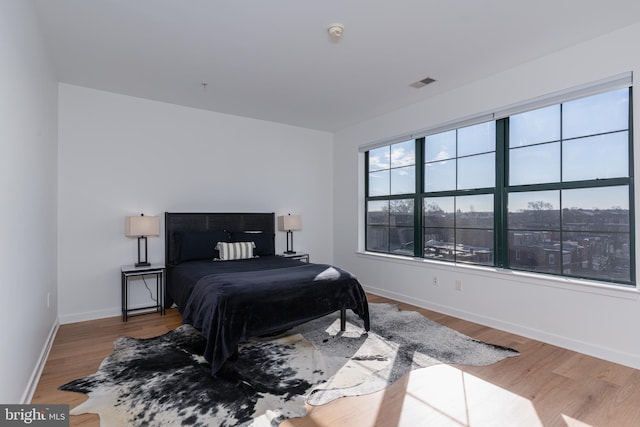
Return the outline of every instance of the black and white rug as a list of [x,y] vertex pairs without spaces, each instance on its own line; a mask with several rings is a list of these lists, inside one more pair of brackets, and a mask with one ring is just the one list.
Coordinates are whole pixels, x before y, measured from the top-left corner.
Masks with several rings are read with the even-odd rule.
[[367,394],[383,389],[411,370],[443,363],[487,365],[519,354],[514,350],[477,341],[427,319],[416,312],[398,310],[394,304],[370,304],[371,331],[364,334],[360,319],[353,315],[347,316],[347,331],[339,332],[339,314],[327,316],[300,326],[278,337],[252,341],[241,346],[236,366],[241,375],[250,379],[251,385],[211,377],[209,366],[202,356],[205,342],[198,331],[188,325],[183,325],[161,336],[149,339],[119,338],[114,342],[114,352],[104,360],[96,374],[64,384],[60,389],[88,394],[89,399],[72,410],[70,414],[99,413],[102,427],[135,425],[140,426],[277,426],[283,419],[305,415],[305,401],[313,405],[322,405],[340,397]]

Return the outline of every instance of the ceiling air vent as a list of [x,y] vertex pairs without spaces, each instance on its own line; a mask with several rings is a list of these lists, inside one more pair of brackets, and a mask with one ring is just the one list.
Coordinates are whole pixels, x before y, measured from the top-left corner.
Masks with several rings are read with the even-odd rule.
[[408,85],[414,88],[420,88],[425,86],[436,81],[435,79],[428,77]]

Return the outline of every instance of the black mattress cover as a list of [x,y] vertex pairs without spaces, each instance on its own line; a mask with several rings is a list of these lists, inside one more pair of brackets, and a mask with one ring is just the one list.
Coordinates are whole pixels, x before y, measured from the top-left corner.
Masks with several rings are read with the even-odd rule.
[[178,306],[184,322],[198,328],[207,339],[205,357],[211,364],[212,375],[217,373],[225,362],[237,351],[238,344],[252,337],[282,331],[300,324],[342,309],[350,309],[362,319],[365,329],[369,330],[369,315],[366,294],[355,277],[342,269],[324,264],[311,264],[276,256],[270,256],[252,259],[228,261],[195,261],[183,263],[171,268],[168,293]]

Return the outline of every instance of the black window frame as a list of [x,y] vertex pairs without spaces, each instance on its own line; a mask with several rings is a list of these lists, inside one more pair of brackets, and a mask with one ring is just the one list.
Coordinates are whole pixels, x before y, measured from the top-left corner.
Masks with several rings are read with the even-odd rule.
[[[438,191],[426,194],[424,185],[425,163],[425,137],[440,132],[433,132],[414,139],[415,147],[415,193],[369,197],[369,174],[368,170],[369,150],[365,150],[365,248],[368,248],[368,207],[370,202],[384,200],[413,199],[414,213],[413,230],[413,252],[411,257],[433,260],[424,254],[424,197],[469,195],[480,194],[494,194],[494,232],[493,260],[491,264],[475,262],[471,264],[520,271],[529,271],[539,274],[547,274],[558,277],[592,280],[626,286],[636,286],[635,243],[634,173],[633,150],[633,91],[631,86],[626,86],[628,91],[628,150],[629,172],[627,177],[618,178],[590,179],[580,181],[558,182],[537,184],[509,185],[509,115],[491,121],[495,122],[496,145],[495,150],[495,187],[465,190]],[[559,274],[512,267],[509,262],[509,249],[508,198],[510,194],[521,192],[553,190],[558,191],[587,188],[615,187],[624,186],[628,188],[629,200],[628,214],[629,218],[629,280],[622,280],[610,277],[598,277],[593,275],[565,274],[561,266]],[[557,263],[564,264],[562,249],[554,258]],[[469,262],[454,259],[443,261],[456,264]],[[532,258],[532,253],[520,254],[521,258]],[[369,252],[391,253],[389,252],[365,249]],[[561,106],[569,100],[552,103]],[[459,129],[467,125],[463,125],[446,130]],[[614,89],[598,92],[603,93]]]
[[[365,215],[368,220],[368,208],[370,202],[386,201],[390,203],[395,200],[413,200],[414,217],[412,228],[413,228],[413,237],[414,257],[416,249],[415,250],[416,234],[420,232],[416,227],[415,213],[418,206],[418,196],[422,188],[423,173],[422,168],[417,165],[423,158],[422,147],[414,139],[415,161],[415,184],[413,193],[392,194],[379,196],[368,196],[369,192],[369,155],[370,149],[365,154],[365,194],[367,195],[365,203]],[[387,251],[379,251],[367,249],[370,252],[376,252],[400,255],[408,255],[408,253]],[[369,232],[365,231],[365,248],[369,248]],[[392,228],[388,223],[386,226],[375,224],[371,228]],[[387,144],[390,146],[402,142],[408,142],[410,139]],[[365,230],[369,229],[370,226],[367,220],[365,220]]]

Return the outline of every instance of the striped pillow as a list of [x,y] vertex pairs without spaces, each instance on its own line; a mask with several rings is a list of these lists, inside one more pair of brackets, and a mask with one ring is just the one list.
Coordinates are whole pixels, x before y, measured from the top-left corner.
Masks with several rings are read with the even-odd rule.
[[255,243],[251,241],[252,242],[234,242],[230,243],[226,242],[218,242],[215,249],[219,251],[220,260],[232,260],[253,258],[253,248],[255,248]]

